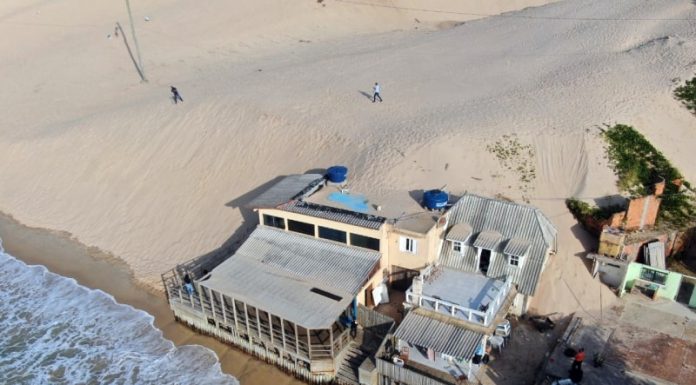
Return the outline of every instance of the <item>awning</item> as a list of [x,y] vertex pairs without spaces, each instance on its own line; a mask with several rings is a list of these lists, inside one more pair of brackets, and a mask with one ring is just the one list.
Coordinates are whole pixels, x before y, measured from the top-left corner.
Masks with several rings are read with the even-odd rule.
[[482,231],[477,237],[473,245],[475,247],[481,248],[483,249],[494,250],[498,245],[502,239],[502,235],[495,231]]
[[530,247],[530,243],[524,239],[514,238],[509,240],[504,249],[503,253],[509,255],[520,257],[526,256],[528,251]]
[[464,242],[469,238],[472,233],[472,228],[469,224],[465,223],[459,223],[453,226],[452,226],[446,236],[446,239],[451,241]]

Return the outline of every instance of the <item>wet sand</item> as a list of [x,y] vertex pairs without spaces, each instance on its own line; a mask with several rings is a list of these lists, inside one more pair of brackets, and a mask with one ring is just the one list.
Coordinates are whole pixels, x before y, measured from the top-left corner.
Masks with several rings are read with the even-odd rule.
[[[65,233],[23,226],[8,215],[0,213],[0,236],[5,251],[30,265],[43,265],[53,272],[64,276],[73,278],[82,285],[94,289],[99,289],[112,295],[120,303],[127,304],[153,315],[155,319],[155,326],[162,330],[165,337],[178,345],[196,344],[204,346],[216,352],[220,360],[223,372],[233,375],[244,385],[298,385],[303,383],[284,373],[273,366],[269,365],[212,338],[200,335],[175,321],[163,295],[150,292],[138,286],[126,265],[118,259],[97,249],[86,247]],[[170,266],[161,266],[165,270]]]

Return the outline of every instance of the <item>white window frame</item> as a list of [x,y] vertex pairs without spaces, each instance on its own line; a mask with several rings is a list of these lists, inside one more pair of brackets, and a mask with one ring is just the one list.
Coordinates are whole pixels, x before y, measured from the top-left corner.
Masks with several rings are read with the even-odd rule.
[[[516,256],[512,255],[508,255],[508,264],[511,266],[519,268],[522,265],[523,261],[523,257]],[[513,260],[517,262],[517,264],[513,264]]]
[[400,251],[415,254],[417,253],[417,240],[412,238],[401,236],[400,239]]
[[[463,242],[457,241],[453,241],[452,244],[452,250],[461,254],[463,251]],[[459,250],[457,250],[457,247],[459,247]]]

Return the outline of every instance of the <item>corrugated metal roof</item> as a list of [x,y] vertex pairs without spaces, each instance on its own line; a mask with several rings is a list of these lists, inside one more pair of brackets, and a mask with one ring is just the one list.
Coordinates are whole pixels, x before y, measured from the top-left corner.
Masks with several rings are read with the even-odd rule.
[[[380,260],[380,253],[373,251],[349,246],[260,225],[236,253],[212,271],[209,279],[202,281],[201,285],[269,312],[307,328],[325,328],[330,326],[358,293]],[[338,301],[312,291],[313,287],[342,298]]]
[[665,250],[664,243],[658,241],[649,243],[646,247],[648,252],[643,254],[648,258],[648,264],[653,267],[661,269],[666,269],[665,256]]
[[[528,253],[521,267],[509,265],[503,246],[508,242],[501,242],[492,250],[490,264],[486,274],[491,278],[503,279],[507,276],[511,276],[520,293],[533,296],[545,262],[548,249],[555,247],[556,230],[551,223],[540,210],[533,207],[500,200],[482,197],[471,194],[465,194],[450,210],[449,222],[454,224],[465,223],[472,227],[473,232],[496,231],[503,235],[503,240],[517,239],[529,242],[529,248]],[[452,251],[452,247],[443,247],[440,259],[441,263],[446,266],[466,271],[477,271],[476,258],[477,254],[471,239],[463,245],[462,253]]]
[[368,214],[364,214],[338,208],[298,200],[289,202],[279,207],[284,210],[310,216],[312,216],[334,221],[362,227],[372,229],[378,229],[386,222],[386,218]]
[[288,202],[300,194],[311,185],[318,184],[320,180],[323,180],[323,176],[319,174],[298,174],[287,176],[244,206],[251,208],[274,208],[281,204]]
[[416,309],[408,313],[396,331],[395,336],[400,339],[419,346],[432,349],[439,353],[444,353],[449,355],[467,360],[472,358],[478,346],[480,345],[484,335],[459,325],[443,322],[418,313]]
[[458,223],[451,227],[446,236],[447,241],[448,240],[460,242],[465,242],[469,237],[472,233],[472,229],[471,226],[465,223]]
[[516,256],[521,257],[525,256],[528,251],[530,247],[530,243],[525,240],[517,238],[509,240],[506,245],[503,251],[504,254]]
[[490,230],[486,230],[479,233],[474,242],[473,246],[485,249],[494,250],[500,243],[503,237],[499,232]]

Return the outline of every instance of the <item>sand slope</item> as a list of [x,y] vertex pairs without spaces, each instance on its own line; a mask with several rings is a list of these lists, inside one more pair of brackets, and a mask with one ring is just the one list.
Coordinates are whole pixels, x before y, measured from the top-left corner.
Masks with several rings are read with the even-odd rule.
[[[687,19],[696,19],[696,6],[690,1],[566,1],[441,29],[443,22],[498,12],[544,1],[498,1],[477,9],[474,1],[458,2],[456,13],[428,12],[401,8],[452,7],[446,1],[365,1],[387,6],[378,7],[344,1],[284,2],[267,0],[205,3],[149,1],[136,12],[148,83],[141,85],[120,40],[108,38],[116,18],[125,21],[121,4],[95,5],[88,1],[48,2],[4,2],[0,7],[0,31],[16,39],[0,41],[0,74],[4,85],[0,97],[0,208],[28,225],[69,231],[83,242],[111,252],[129,262],[139,279],[156,285],[162,270],[222,245],[243,221],[237,206],[251,198],[248,193],[280,175],[343,163],[351,169],[352,189],[386,196],[389,192],[446,186],[454,192],[472,191],[521,199],[520,174],[502,166],[486,146],[513,132],[517,141],[534,149],[528,159],[537,177],[524,195],[564,227],[568,259],[580,245],[569,231],[561,200],[572,194],[588,198],[614,193],[613,176],[605,165],[596,125],[615,122],[631,123],[651,137],[689,178],[696,181],[696,170],[689,158],[696,121],[672,99],[673,79],[689,77],[695,71],[696,31]],[[383,84],[384,103],[373,105],[365,95],[376,80]],[[178,86],[186,102],[175,107],[167,97],[170,83]],[[140,22],[145,14],[153,21]]]

